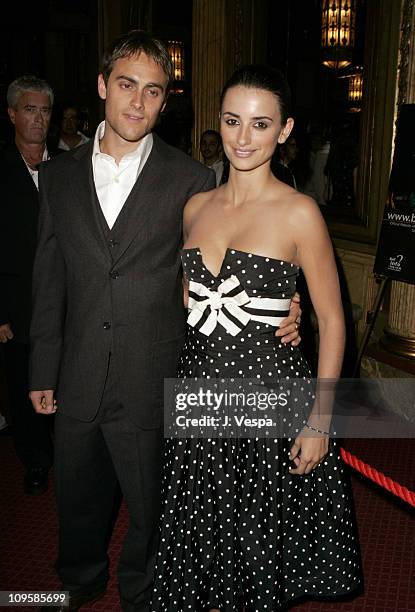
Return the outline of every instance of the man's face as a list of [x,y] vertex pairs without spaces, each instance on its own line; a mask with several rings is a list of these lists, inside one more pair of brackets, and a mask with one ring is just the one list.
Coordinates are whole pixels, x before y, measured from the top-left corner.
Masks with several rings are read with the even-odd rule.
[[77,112],[75,108],[66,108],[63,113],[62,124],[62,133],[66,135],[73,135],[77,133],[78,127],[78,119]]
[[47,135],[50,123],[52,109],[49,97],[46,93],[35,91],[28,91],[22,93],[15,108],[8,107],[8,113],[11,120],[15,127],[16,139],[26,144],[43,144],[46,140]]
[[115,146],[124,145],[128,143],[137,144],[143,137],[151,131],[156,122],[160,112],[164,108],[168,78],[161,67],[151,58],[142,52],[140,54],[116,60],[106,85],[102,75],[99,75],[98,84],[98,89],[100,97],[105,100],[105,115],[106,125],[104,138],[107,143]]
[[286,144],[284,144],[285,156],[287,163],[289,163],[295,160],[298,152],[298,147],[296,139],[293,137],[289,137],[285,143]]
[[200,150],[202,155],[205,160],[210,161],[210,160],[215,161],[219,158],[221,149],[221,145],[217,137],[213,134],[208,134],[203,135],[200,142]]

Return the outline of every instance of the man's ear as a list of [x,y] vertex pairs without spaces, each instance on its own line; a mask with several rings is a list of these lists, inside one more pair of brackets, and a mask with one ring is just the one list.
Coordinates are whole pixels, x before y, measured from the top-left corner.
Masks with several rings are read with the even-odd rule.
[[294,119],[290,117],[291,118],[288,118],[283,128],[282,129],[278,138],[278,144],[282,144],[286,141],[290,134],[294,126]]
[[107,95],[106,88],[107,90],[103,75],[99,73],[98,78],[98,91],[99,95],[102,100],[105,100]]
[[15,124],[15,111],[12,107],[8,107],[7,111],[10,119],[13,124]]

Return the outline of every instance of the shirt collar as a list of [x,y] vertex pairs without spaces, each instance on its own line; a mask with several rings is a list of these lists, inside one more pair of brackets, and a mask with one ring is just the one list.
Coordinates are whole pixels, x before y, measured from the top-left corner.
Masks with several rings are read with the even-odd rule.
[[[153,143],[153,137],[152,133],[149,133],[140,140],[135,150],[123,156],[121,161],[124,162],[137,161],[139,164],[141,160],[146,158],[151,150]],[[93,158],[99,155],[106,158],[114,159],[112,156],[102,153],[100,149],[100,141],[103,137],[105,132],[105,121],[102,121],[98,126],[94,137]]]
[[[47,161],[50,159],[49,153],[47,148],[46,143],[45,145],[42,157],[42,162]],[[31,174],[39,171],[36,169],[34,170],[29,166],[20,150],[19,149],[20,154],[28,169]]]

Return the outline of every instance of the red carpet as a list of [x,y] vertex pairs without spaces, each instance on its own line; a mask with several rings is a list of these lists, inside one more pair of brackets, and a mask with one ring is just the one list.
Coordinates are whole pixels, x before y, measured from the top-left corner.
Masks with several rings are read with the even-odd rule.
[[[365,592],[351,601],[339,603],[308,602],[290,608],[294,612],[358,612],[415,612],[415,511],[361,478],[353,475],[353,485],[365,573]],[[15,456],[10,437],[0,437],[0,590],[12,590],[35,591],[56,589],[58,584],[53,565],[55,559],[57,526],[53,493],[50,489],[45,495],[33,498],[24,496],[22,492],[23,469]],[[350,440],[345,446],[349,450],[384,473],[415,491],[415,442],[411,440]],[[112,577],[106,597],[91,606],[85,606],[82,610],[116,612],[120,610],[116,585],[115,566],[128,519],[126,510],[122,505],[112,538],[110,550]],[[18,607],[21,611],[35,609],[28,607]],[[1,608],[12,610],[17,608]]]

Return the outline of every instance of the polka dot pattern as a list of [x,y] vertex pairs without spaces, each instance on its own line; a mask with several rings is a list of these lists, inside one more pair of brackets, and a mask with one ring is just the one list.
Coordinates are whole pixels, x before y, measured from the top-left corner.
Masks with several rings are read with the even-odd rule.
[[[166,441],[163,487],[164,506],[160,527],[160,546],[157,560],[152,608],[153,612],[192,612],[216,608],[224,612],[232,612],[243,609],[247,612],[275,612],[291,600],[304,595],[330,597],[345,595],[361,584],[360,555],[350,497],[350,486],[341,461],[337,444],[332,439],[328,457],[308,476],[293,476],[289,474],[288,454],[293,440],[264,438],[172,439]],[[260,378],[275,385],[283,378],[306,380],[311,374],[298,348],[283,345],[274,335],[275,329],[265,324],[250,321],[238,336],[232,337],[218,326],[209,338],[190,328],[179,366],[179,376],[183,378]],[[294,294],[298,268],[287,262],[229,249],[217,278],[205,268],[199,249],[185,249],[182,258],[187,277],[214,289],[230,275],[235,274],[248,294],[258,297],[285,298]]]

